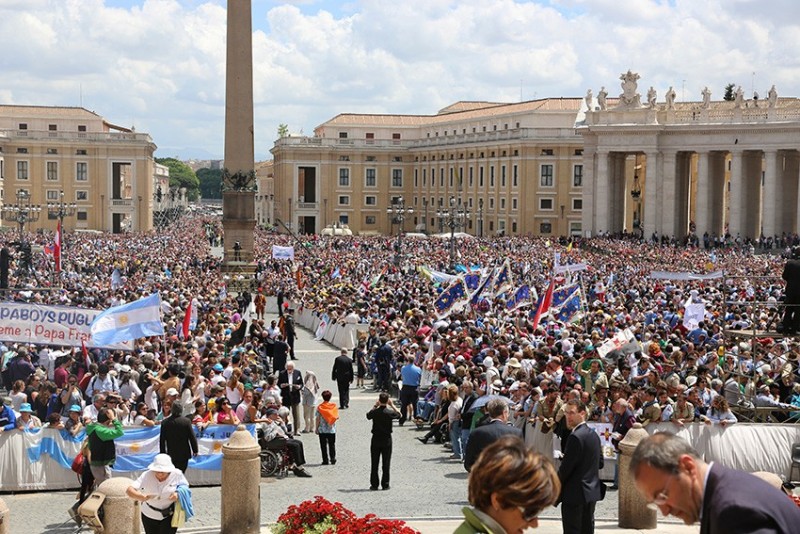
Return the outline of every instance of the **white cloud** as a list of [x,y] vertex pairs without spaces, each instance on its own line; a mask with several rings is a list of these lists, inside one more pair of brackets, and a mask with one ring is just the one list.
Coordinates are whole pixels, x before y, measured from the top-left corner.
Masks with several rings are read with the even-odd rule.
[[[363,0],[359,2],[254,0],[254,72],[257,156],[267,157],[279,123],[288,123],[292,131],[311,132],[316,125],[342,112],[431,113],[459,99],[508,100],[583,95],[590,86],[596,93],[602,85],[613,95],[619,92],[619,74],[630,68],[641,73],[643,90],[652,85],[662,97],[669,85],[688,99],[697,99],[706,84],[718,99],[729,81],[764,94],[774,82],[781,95],[800,95],[800,61],[794,51],[800,36],[800,2],[777,0],[767,3],[744,0],[627,0],[552,0],[545,2],[518,0]],[[222,154],[224,125],[225,3],[218,0],[130,0],[128,8],[110,7],[105,0],[5,0],[0,3],[0,72],[0,102],[50,105],[78,105],[82,93],[84,106],[119,124],[131,124],[152,134],[163,155]]]

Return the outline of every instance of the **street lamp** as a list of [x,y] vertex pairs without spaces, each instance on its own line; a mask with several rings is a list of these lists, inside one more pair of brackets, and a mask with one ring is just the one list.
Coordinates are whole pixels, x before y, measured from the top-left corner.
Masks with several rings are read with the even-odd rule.
[[400,197],[393,200],[395,201],[387,209],[387,214],[390,215],[390,234],[391,234],[394,223],[397,223],[399,228],[397,241],[395,245],[395,259],[394,261],[396,265],[400,264],[402,246],[403,224],[406,214],[413,214],[413,207],[406,207],[404,199]]
[[446,209],[442,208],[438,213],[441,221],[446,221],[446,225],[450,228],[450,270],[455,271],[456,250],[455,245],[455,233],[456,229],[465,227],[470,215],[467,206],[454,196],[450,196],[449,205]]
[[[63,221],[65,217],[70,217],[76,215],[77,203],[64,203],[64,193],[63,189],[60,193],[60,197],[58,202],[48,202],[47,207],[48,217],[52,219],[58,219],[63,230]],[[141,203],[141,196],[140,201]]]
[[427,197],[423,197],[422,201],[423,201],[424,210],[425,214],[423,231],[427,236],[428,230],[428,199]]
[[32,270],[31,244],[25,241],[24,224],[38,221],[42,210],[41,205],[33,205],[31,202],[30,193],[26,190],[18,190],[16,194],[17,204],[2,206],[2,219],[9,222],[14,222],[18,224],[19,230],[19,240],[17,244],[17,249],[21,254],[20,271],[25,272]]

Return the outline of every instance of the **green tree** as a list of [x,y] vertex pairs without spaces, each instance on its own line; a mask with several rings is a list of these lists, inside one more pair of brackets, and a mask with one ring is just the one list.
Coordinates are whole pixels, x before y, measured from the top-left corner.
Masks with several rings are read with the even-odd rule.
[[277,130],[278,136],[280,138],[284,138],[288,136],[289,134],[289,128],[287,124],[284,123],[280,123]]
[[218,169],[202,168],[195,172],[199,181],[200,194],[206,199],[221,199],[222,170]]
[[725,86],[725,89],[723,99],[726,101],[733,101],[735,97],[734,94],[735,83],[730,83]]
[[155,158],[156,162],[169,167],[170,179],[170,188],[186,188],[188,196],[190,200],[196,200],[198,196],[200,184],[198,178],[193,170],[187,165],[181,161],[175,158]]

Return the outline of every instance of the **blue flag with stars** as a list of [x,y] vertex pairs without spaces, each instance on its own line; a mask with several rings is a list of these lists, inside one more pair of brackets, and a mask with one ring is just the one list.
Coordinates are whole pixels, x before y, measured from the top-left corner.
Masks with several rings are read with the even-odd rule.
[[444,290],[440,294],[434,303],[438,318],[442,318],[446,317],[455,310],[463,308],[469,301],[468,291],[463,277],[458,277]]
[[556,289],[553,293],[553,300],[551,313],[555,320],[563,322],[571,322],[577,319],[578,315],[581,310],[581,292],[579,284],[573,284]]

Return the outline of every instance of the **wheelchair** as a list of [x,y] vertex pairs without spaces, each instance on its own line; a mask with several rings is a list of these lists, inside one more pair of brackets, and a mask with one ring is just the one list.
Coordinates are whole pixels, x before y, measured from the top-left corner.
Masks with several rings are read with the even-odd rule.
[[278,439],[267,442],[264,440],[263,436],[259,435],[259,445],[261,446],[260,459],[260,469],[262,477],[267,477],[275,475],[278,478],[285,478],[288,474],[288,469],[292,462],[285,441]]

